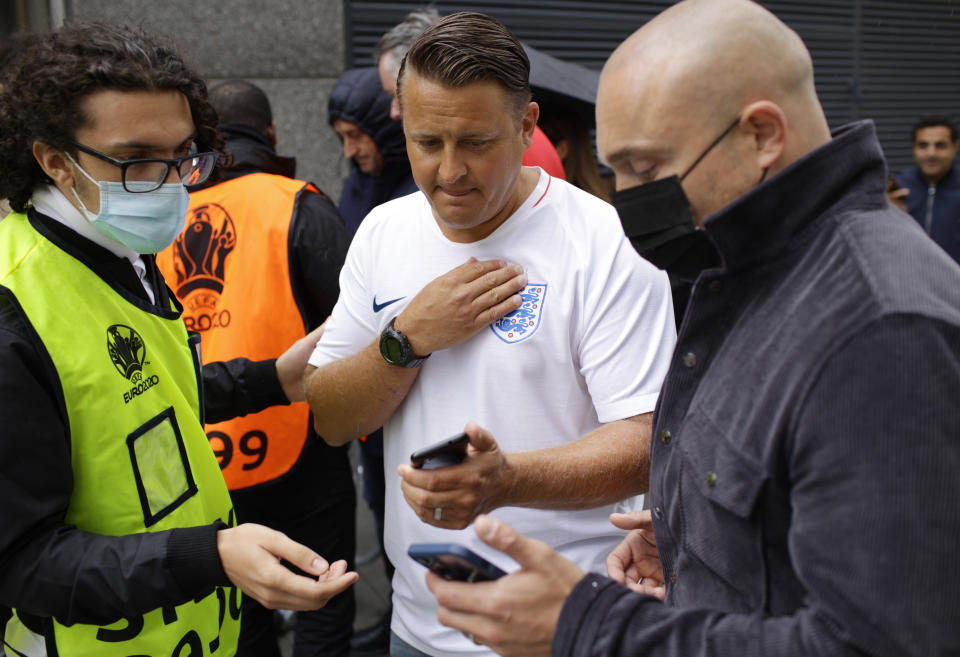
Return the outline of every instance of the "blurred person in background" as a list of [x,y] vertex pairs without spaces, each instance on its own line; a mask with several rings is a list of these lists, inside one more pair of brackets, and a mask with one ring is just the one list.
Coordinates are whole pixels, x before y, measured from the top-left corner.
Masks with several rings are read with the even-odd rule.
[[960,147],[960,136],[955,120],[945,117],[923,117],[914,126],[912,132],[913,153],[916,165],[900,174],[898,181],[909,193],[906,199],[907,210],[920,224],[932,239],[956,261],[960,263],[960,168],[956,167],[955,159]]
[[568,182],[608,202],[610,198],[604,182],[601,177],[587,122],[578,112],[557,102],[541,103],[541,114],[538,120],[538,124],[553,144],[562,162]]
[[383,90],[377,69],[371,67],[350,70],[344,73],[333,86],[328,102],[328,122],[342,142],[344,157],[350,161],[351,171],[345,180],[339,204],[340,213],[351,233],[355,233],[364,217],[375,207],[387,201],[417,191],[410,168],[401,122],[390,116],[391,97]]

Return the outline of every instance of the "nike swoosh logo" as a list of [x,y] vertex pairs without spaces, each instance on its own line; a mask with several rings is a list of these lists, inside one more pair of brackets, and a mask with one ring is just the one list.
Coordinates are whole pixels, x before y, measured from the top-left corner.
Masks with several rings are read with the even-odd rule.
[[376,296],[374,296],[373,303],[373,309],[374,313],[378,313],[386,307],[399,301],[406,298],[405,296],[384,302],[380,304],[377,303]]

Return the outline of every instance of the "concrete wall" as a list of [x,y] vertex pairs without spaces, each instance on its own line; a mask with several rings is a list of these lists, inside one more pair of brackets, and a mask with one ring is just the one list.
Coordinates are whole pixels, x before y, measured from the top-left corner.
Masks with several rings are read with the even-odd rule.
[[163,33],[176,41],[186,57],[207,79],[211,86],[224,79],[239,78],[248,79],[262,87],[270,98],[278,128],[278,153],[296,157],[298,162],[297,177],[314,182],[337,202],[347,169],[338,138],[326,123],[326,103],[332,84],[344,72],[345,53],[343,0],[314,0],[307,4],[300,0],[227,0],[219,3],[191,0],[71,0],[68,17],[108,20],[142,25],[146,29]]

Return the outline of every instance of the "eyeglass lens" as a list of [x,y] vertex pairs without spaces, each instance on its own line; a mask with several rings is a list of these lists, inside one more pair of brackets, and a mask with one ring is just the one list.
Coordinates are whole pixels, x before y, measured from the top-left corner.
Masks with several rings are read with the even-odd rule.
[[[148,192],[158,189],[168,178],[171,165],[164,162],[154,161],[132,163],[125,167],[123,185],[128,192]],[[178,172],[180,180],[184,185],[194,185],[202,183],[208,178],[214,167],[217,155],[210,153],[191,155],[179,163]]]

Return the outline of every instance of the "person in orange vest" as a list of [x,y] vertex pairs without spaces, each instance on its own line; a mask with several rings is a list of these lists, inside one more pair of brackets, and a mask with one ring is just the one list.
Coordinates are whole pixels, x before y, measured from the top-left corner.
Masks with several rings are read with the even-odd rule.
[[[339,293],[338,276],[351,238],[332,202],[314,184],[294,179],[295,159],[276,155],[276,126],[264,91],[247,81],[230,80],[212,89],[210,94],[232,161],[222,169],[220,182],[192,190],[185,228],[171,247],[159,254],[156,260],[182,303],[187,327],[200,333],[204,359],[265,358],[322,323],[332,309]],[[346,449],[330,447],[313,432],[307,404],[297,403],[206,426],[206,432],[228,486],[238,517],[277,529],[333,559],[344,559],[352,566],[355,547],[355,493]],[[348,654],[355,604],[351,590],[318,611],[298,615],[295,633],[295,654],[338,656]],[[272,611],[245,597],[238,655],[279,655]]]

